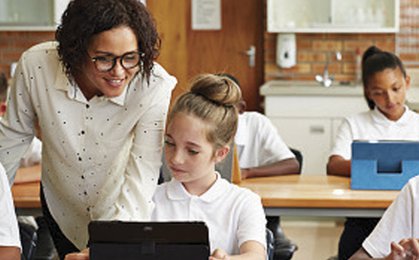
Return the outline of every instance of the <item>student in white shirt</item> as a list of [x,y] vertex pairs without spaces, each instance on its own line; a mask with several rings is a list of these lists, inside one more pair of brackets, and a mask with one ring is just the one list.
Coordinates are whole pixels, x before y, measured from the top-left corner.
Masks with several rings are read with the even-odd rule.
[[[242,179],[257,177],[293,174],[298,174],[300,170],[300,166],[294,155],[282,139],[272,122],[263,114],[253,111],[246,111],[246,102],[242,99],[237,106],[239,113],[238,128],[234,140],[237,150],[241,176]],[[218,75],[227,77],[240,86],[239,82],[233,75],[224,73]]]
[[92,219],[149,220],[153,207],[152,196],[157,185],[162,147],[163,132],[172,90],[177,81],[153,60],[157,57],[160,42],[153,19],[141,1],[133,0],[75,0],[70,2],[62,17],[62,21],[56,32],[56,42],[42,43],[27,50],[21,57],[11,84],[10,98],[5,117],[0,122],[0,160],[6,169],[10,183],[13,179],[20,160],[35,135],[34,127],[37,121],[41,130],[43,147],[42,164],[42,204],[59,256],[87,247],[87,225]]
[[[364,95],[371,110],[346,118],[342,124],[338,132],[334,146],[331,153],[327,167],[327,171],[329,175],[350,176],[351,142],[356,139],[371,140],[419,140],[419,116],[413,112],[405,105],[406,93],[410,86],[410,78],[406,73],[405,69],[400,59],[395,55],[372,46],[366,50],[363,56],[362,69],[362,75],[364,90]],[[339,245],[339,259],[346,259],[352,255],[361,245],[363,241],[370,233],[374,228],[379,219],[377,218],[350,218],[346,221],[344,230]]]
[[239,105],[239,113],[238,129],[235,138],[235,143],[237,147],[240,170],[242,179],[267,176],[273,176],[293,174],[299,174],[300,170],[300,166],[294,155],[279,135],[275,127],[267,117],[257,112],[251,111],[245,111],[245,102],[243,99]]
[[0,163],[0,230],[0,259],[16,260],[20,260],[20,253],[21,247],[19,235],[19,231],[16,216],[9,184],[5,171],[2,165]]
[[363,243],[361,248],[350,258],[351,260],[374,259],[400,260],[403,259],[419,259],[419,219],[418,221],[419,207],[417,198],[419,195],[419,175],[409,180],[398,196],[388,208],[371,234]]
[[[163,221],[203,221],[207,224],[209,231],[210,248],[212,253],[211,260],[225,259],[250,259],[248,260],[266,259],[266,246],[265,217],[260,197],[249,190],[237,186],[221,178],[219,173],[215,172],[215,164],[224,159],[228,153],[237,128],[237,111],[235,106],[241,97],[240,88],[228,78],[207,74],[197,78],[192,85],[191,90],[178,98],[169,115],[165,138],[165,158],[172,175],[171,181],[164,183],[158,187],[154,196],[155,206],[152,216],[152,220]],[[68,255],[66,259],[87,259],[87,251],[81,253]]]
[[198,78],[193,84],[190,92],[181,96],[174,105],[168,119],[165,141],[165,157],[173,178],[170,182],[163,184],[157,188],[154,198],[156,207],[151,218],[158,220],[203,220],[209,227],[210,246],[213,253],[213,259],[223,259],[223,255],[240,255],[241,259],[263,259],[266,250],[265,225],[265,218],[259,196],[248,190],[239,187],[221,178],[215,170],[215,164],[223,160],[229,151],[231,142],[237,129],[237,112],[234,106],[241,98],[240,90],[236,84],[227,78],[211,75],[205,75]]
[[[294,155],[280,136],[277,130],[268,117],[260,113],[253,111],[246,111],[246,102],[242,99],[237,106],[239,113],[238,128],[234,139],[237,149],[241,178],[242,179],[269,176],[296,174],[300,173],[300,166]],[[274,259],[291,259],[294,251],[298,247],[286,237],[281,227],[279,218],[271,216],[267,218],[267,227],[273,232],[275,240],[274,247]],[[239,80],[230,74],[219,74],[229,78],[240,86]]]

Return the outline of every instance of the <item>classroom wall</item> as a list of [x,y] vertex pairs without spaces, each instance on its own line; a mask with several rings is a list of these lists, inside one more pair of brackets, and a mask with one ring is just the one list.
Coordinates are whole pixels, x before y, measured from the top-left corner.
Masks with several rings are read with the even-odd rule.
[[[275,56],[276,34],[269,33],[265,33],[264,39],[265,51],[264,63],[265,81],[275,79],[300,80],[314,80],[315,75],[323,72],[325,63],[332,50],[338,50],[342,52],[343,56],[342,61],[336,62],[332,62],[329,67],[329,71],[333,74],[338,81],[353,81],[355,78],[355,71],[356,49],[358,48],[363,51],[372,44],[387,51],[396,52],[401,58],[407,67],[419,67],[419,1],[413,0],[400,0],[400,33],[378,34],[296,34],[297,46],[297,66],[290,69],[282,69],[277,66],[275,62]],[[395,41],[399,42],[398,46]]]
[[[297,34],[297,65],[290,69],[282,69],[277,66],[275,62],[275,56],[276,34],[269,33],[265,33],[264,39],[265,59],[264,67],[265,73],[265,80],[276,79],[305,80],[312,80],[316,74],[322,73],[327,56],[330,50],[343,50],[343,60],[339,62],[332,62],[329,67],[331,73],[335,74],[338,80],[353,80],[355,73],[355,52],[356,48],[366,49],[369,45],[374,44],[386,50],[395,51],[395,34]],[[54,39],[54,32],[0,32],[0,71],[5,72],[8,76],[10,72],[10,64],[18,60],[22,52],[31,46],[40,42]],[[163,62],[174,65],[179,69],[179,65],[186,63],[179,62],[182,57],[180,52],[170,53],[177,56],[172,63],[168,58],[168,54],[163,49],[160,58]],[[181,38],[174,36],[163,35],[162,40],[168,40],[173,39],[175,45],[179,44]],[[164,45],[173,45],[164,41]]]
[[[275,63],[275,53],[276,34],[265,33],[264,38],[264,81],[272,79],[309,80],[313,80],[314,76],[323,71],[325,61],[330,50],[341,50],[343,53],[343,60],[339,62],[333,62],[330,66],[331,73],[335,74],[336,78],[341,81],[353,80],[355,76],[355,52],[356,48],[364,49],[372,44],[389,51],[396,51],[396,34],[297,34],[297,46],[298,50],[297,59],[297,66],[290,69],[281,69]],[[10,64],[18,60],[22,52],[29,47],[40,42],[54,39],[54,32],[8,32],[0,31],[0,71],[10,74]],[[177,21],[173,23],[179,28],[180,22],[185,22],[189,19],[187,10],[179,11],[179,7],[184,9],[187,7],[181,5],[173,6],[169,0],[167,10],[176,10],[177,15],[173,16],[165,16],[166,18],[175,17]],[[419,2],[414,0],[401,0],[401,26],[404,26],[404,18],[409,11],[415,6],[419,9]],[[186,42],[182,37],[183,33],[174,33],[173,37],[170,35],[163,35],[164,45],[168,45],[173,44],[178,45]],[[182,56],[179,52],[171,55],[177,55],[174,62],[167,58],[168,54],[163,49],[161,58],[165,63],[174,64],[185,64],[181,62]],[[401,54],[403,61],[419,61],[419,54]],[[419,34],[414,36],[417,41],[419,38]],[[167,42],[172,40],[177,42]]]
[[28,48],[40,42],[46,41],[54,39],[54,32],[18,32],[4,31],[0,31],[0,72],[4,72],[9,78],[10,74],[10,66],[12,62],[17,62],[22,52]]
[[[265,61],[264,65],[265,73],[265,81],[275,79],[298,80],[314,80],[315,74],[322,74],[328,57],[332,60],[329,66],[329,73],[335,76],[335,80],[342,81],[353,81],[355,78],[355,68],[356,52],[357,48],[363,51],[371,45],[374,45],[385,50],[394,52],[395,48],[395,34],[334,34],[296,34],[297,52],[297,65],[288,69],[283,69],[276,65],[275,59],[276,55],[275,44],[276,46],[276,34],[269,33],[265,33]],[[340,51],[343,57],[341,61],[336,61],[333,56],[333,51]]]

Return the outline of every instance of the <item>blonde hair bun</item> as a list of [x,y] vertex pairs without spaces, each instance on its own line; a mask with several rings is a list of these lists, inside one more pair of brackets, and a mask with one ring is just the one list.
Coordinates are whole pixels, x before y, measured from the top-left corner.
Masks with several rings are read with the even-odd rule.
[[195,78],[192,84],[190,92],[194,94],[199,95],[210,101],[219,105],[226,106],[235,106],[242,98],[241,92],[239,86],[229,78],[224,76],[219,76],[211,74],[202,74]]
[[242,100],[240,88],[237,84],[227,77],[210,74],[204,74],[195,78],[191,85],[190,91],[179,96],[172,108],[168,118],[169,124],[177,113],[184,113],[195,116],[207,123],[208,127],[206,135],[209,142],[213,144],[216,149],[232,142],[237,129],[238,119],[238,110],[236,105]]

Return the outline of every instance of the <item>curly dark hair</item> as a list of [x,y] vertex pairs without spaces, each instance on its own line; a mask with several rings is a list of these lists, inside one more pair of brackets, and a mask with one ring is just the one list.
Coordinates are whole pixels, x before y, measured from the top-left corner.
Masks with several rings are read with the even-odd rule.
[[65,73],[69,76],[74,75],[83,68],[82,66],[88,56],[87,50],[92,37],[100,33],[122,25],[126,25],[132,29],[137,38],[139,50],[143,55],[139,73],[148,80],[150,76],[153,66],[153,62],[157,57],[159,53],[160,41],[153,18],[144,5],[139,0],[71,0],[61,19],[61,23],[57,29],[55,37],[58,42],[58,54],[64,65]]

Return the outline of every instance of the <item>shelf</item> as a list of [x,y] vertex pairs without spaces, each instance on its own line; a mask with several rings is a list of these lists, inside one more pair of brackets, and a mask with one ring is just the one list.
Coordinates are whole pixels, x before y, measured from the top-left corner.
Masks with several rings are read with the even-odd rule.
[[295,0],[291,1],[287,0],[268,0],[267,5],[267,31],[275,33],[395,33],[399,31],[399,21],[400,5],[399,0],[347,0],[343,1],[339,0]]

